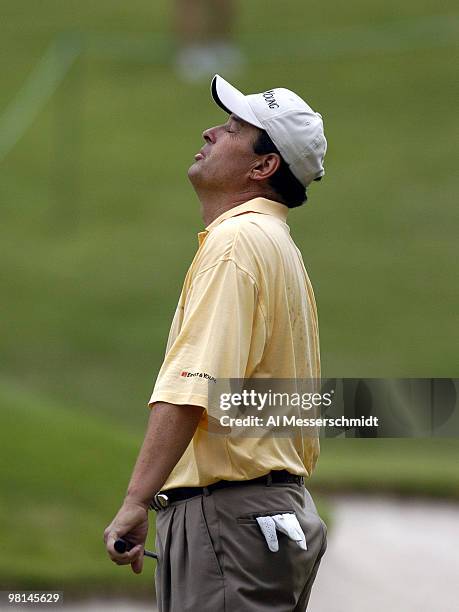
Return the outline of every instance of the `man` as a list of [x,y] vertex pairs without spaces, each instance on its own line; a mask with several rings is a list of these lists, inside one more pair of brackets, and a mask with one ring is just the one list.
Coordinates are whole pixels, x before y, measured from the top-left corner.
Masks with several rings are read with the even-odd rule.
[[175,0],[175,22],[178,48],[176,59],[176,68],[180,77],[186,81],[193,82],[209,78],[215,71],[216,66],[224,67],[226,72],[235,72],[242,67],[243,59],[241,52],[235,43],[233,30],[236,19],[237,7],[234,0]]
[[[286,219],[288,210],[306,201],[306,186],[324,175],[323,163],[326,147],[322,118],[294,93],[283,88],[245,96],[218,75],[212,81],[212,98],[230,115],[226,123],[203,132],[204,144],[187,173],[200,201],[206,230],[199,234],[199,248],[186,277],[169,336],[166,354],[149,403],[152,408],[147,432],[123,504],[104,534],[108,554],[116,564],[131,564],[133,572],[141,572],[150,503],[156,510],[156,546],[159,557],[155,579],[159,612],[209,611],[248,612],[306,610],[313,581],[326,545],[326,530],[302,481],[311,474],[318,456],[318,441],[315,437],[233,436],[210,415],[208,387],[223,379],[311,379],[320,377],[317,317],[313,292],[300,254],[290,236]],[[118,554],[113,546],[117,538],[124,538],[135,546],[128,552]]]

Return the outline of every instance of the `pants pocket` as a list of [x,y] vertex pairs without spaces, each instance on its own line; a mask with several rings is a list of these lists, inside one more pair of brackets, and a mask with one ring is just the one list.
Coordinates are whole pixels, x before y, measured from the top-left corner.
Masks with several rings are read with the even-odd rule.
[[218,571],[221,577],[223,577],[223,573],[215,548],[214,541],[212,537],[206,517],[204,506],[204,498],[201,498],[200,503],[200,510],[205,539],[208,544],[210,553],[216,568]]
[[289,508],[290,509],[283,509],[268,511],[264,511],[254,512],[243,514],[235,518],[238,524],[249,524],[253,523],[257,525],[256,518],[257,517],[269,516],[273,516],[279,514],[286,514],[295,513],[293,509]]

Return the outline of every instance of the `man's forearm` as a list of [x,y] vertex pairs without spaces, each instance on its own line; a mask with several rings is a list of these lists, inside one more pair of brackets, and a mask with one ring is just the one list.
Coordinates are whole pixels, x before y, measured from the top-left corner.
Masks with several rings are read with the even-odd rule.
[[189,444],[197,427],[203,411],[202,407],[186,405],[181,406],[173,404],[158,402],[151,410],[147,431],[129,484],[126,498],[131,501],[135,501],[147,507],[155,493],[159,491]]

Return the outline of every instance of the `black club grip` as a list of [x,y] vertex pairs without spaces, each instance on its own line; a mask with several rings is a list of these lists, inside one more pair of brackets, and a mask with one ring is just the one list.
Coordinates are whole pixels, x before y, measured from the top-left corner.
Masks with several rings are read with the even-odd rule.
[[[122,554],[132,549],[134,545],[126,540],[120,538],[115,541],[114,546],[116,552]],[[144,550],[144,555],[154,559],[158,559],[157,553],[148,550]]]
[[114,544],[115,551],[121,554],[125,552],[130,550],[132,548],[132,544],[128,543],[126,540],[122,539],[117,539]]

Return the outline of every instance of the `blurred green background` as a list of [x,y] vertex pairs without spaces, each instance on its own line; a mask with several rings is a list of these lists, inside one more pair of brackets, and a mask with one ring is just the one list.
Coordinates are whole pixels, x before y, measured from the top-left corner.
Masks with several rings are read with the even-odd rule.
[[[202,228],[198,202],[185,176],[206,127],[222,121],[222,112],[210,101],[208,83],[183,83],[174,72],[171,3],[160,1],[41,2],[0,0],[0,75],[1,323],[0,425],[2,436],[0,527],[4,553],[0,558],[0,588],[65,588],[68,593],[131,591],[138,595],[152,591],[152,571],[137,578],[107,562],[101,536],[122,498],[148,415],[146,404],[163,356],[168,331],[185,272],[197,247],[196,233]],[[458,119],[453,100],[458,96],[457,55],[459,16],[456,2],[363,0],[309,4],[297,0],[275,4],[254,0],[240,5],[237,39],[247,59],[245,70],[232,80],[243,91],[259,91],[282,85],[297,91],[324,116],[328,145],[325,180],[311,187],[308,205],[290,213],[290,226],[314,285],[319,311],[324,376],[457,377],[458,315]],[[459,497],[458,444],[455,440],[327,440],[310,488],[315,492],[351,490]]]

